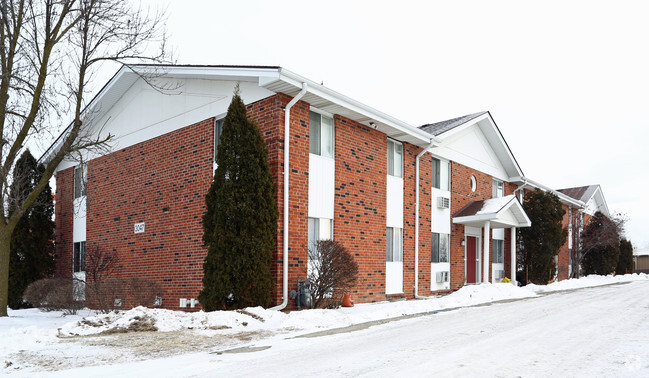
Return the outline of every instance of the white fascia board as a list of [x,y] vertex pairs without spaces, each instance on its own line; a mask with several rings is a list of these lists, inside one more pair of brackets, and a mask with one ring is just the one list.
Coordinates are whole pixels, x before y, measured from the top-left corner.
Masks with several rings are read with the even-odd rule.
[[439,135],[439,137],[444,139],[452,136],[456,134],[461,132],[467,128],[489,117],[489,113],[486,113],[482,115],[472,119],[459,126],[458,126]]
[[580,208],[585,208],[586,204],[584,202],[575,199],[560,192],[550,188],[546,186],[528,178],[521,176],[516,176],[509,179],[510,182],[522,182],[526,185],[528,185],[542,190],[548,192],[548,191],[554,194],[565,204],[573,205]]
[[161,76],[185,78],[202,78],[225,79],[236,81],[247,81],[254,82],[259,81],[262,77],[277,78],[279,74],[278,68],[244,67],[227,67],[205,66],[158,66],[152,65],[150,66],[144,65],[142,66],[133,66],[134,70],[143,74],[160,74]]
[[[500,217],[503,213],[510,210],[513,214],[519,221],[521,227],[528,227],[531,225],[531,221],[525,212],[522,206],[518,200],[514,195],[512,200],[502,209],[498,212],[497,216]],[[512,205],[515,209],[511,209]]]
[[[445,139],[463,131],[474,124],[478,124],[478,128],[480,129],[487,140],[491,143],[494,136],[498,141],[501,146],[492,146],[493,151],[500,160],[501,156],[498,152],[498,149],[504,150],[507,158],[511,163],[515,170],[517,175],[523,176],[522,170],[518,164],[502,135],[495,123],[489,112],[481,115],[466,122],[460,126],[454,128],[444,133],[440,134],[440,138]],[[480,123],[486,120],[489,124],[491,130],[484,130]],[[504,163],[503,166],[507,172],[507,169]]]
[[[608,217],[610,217],[610,215],[609,210],[600,185],[598,185],[597,188],[594,193],[591,197],[588,202],[595,200],[596,204],[601,203],[601,206],[596,206],[601,209],[602,213]],[[597,200],[599,199],[600,201]]]
[[442,140],[429,133],[368,106],[323,86],[292,72],[282,68],[280,74],[280,80],[290,84],[299,89],[305,81],[308,85],[308,92],[331,102],[339,105],[377,121],[403,133],[414,137],[420,141],[422,146],[426,146],[432,141],[440,144]]

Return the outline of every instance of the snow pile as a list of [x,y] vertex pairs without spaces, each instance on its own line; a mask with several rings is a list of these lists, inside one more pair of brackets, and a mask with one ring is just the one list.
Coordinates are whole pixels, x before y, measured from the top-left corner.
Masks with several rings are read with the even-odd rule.
[[[534,297],[542,293],[562,290],[566,290],[639,280],[649,280],[649,274],[632,274],[621,276],[591,276],[557,282],[547,285],[528,285],[521,288],[511,284],[492,284],[468,285],[451,294],[417,300],[360,304],[350,308],[342,308],[331,310],[314,309],[286,313],[255,307],[242,310],[186,313],[187,312],[139,307],[127,311],[83,317],[79,316],[69,316],[63,319],[57,312],[43,313],[35,309],[10,312],[10,318],[0,319],[0,337],[5,340],[21,340],[21,343],[40,343],[50,341],[54,342],[57,336],[62,337],[125,332],[132,331],[153,331],[166,332],[190,329],[195,330],[216,331],[225,334],[229,333],[263,331],[304,333],[320,330],[343,327],[366,322],[424,313],[429,313],[499,301]],[[19,314],[32,321],[23,321],[13,314]]]
[[446,296],[428,298],[424,300],[413,301],[383,302],[358,305],[352,308],[342,308],[331,310],[315,309],[284,313],[256,307],[235,311],[223,311],[186,313],[186,312],[138,307],[128,311],[86,317],[78,321],[65,324],[59,330],[60,336],[79,336],[95,334],[146,330],[166,332],[186,329],[207,330],[216,330],[226,332],[253,331],[263,330],[276,331],[298,330],[309,331],[343,327],[365,322],[468,306],[502,300],[535,297],[536,293],[526,288],[519,288],[511,284],[482,284],[466,286],[454,293]]
[[649,280],[649,275],[643,273],[635,274],[630,274],[614,276],[612,275],[607,276],[591,275],[577,279],[570,279],[556,282],[546,285],[538,285],[530,284],[525,287],[537,293],[551,292],[555,291],[579,289],[579,288],[592,287],[617,283],[621,283],[642,280]]

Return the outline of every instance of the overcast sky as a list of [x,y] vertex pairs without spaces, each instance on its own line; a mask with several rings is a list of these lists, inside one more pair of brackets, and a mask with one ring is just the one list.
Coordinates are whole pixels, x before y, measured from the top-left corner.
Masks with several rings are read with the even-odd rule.
[[556,189],[600,183],[611,212],[622,212],[628,215],[627,234],[636,248],[649,248],[649,203],[648,188],[649,94],[649,24],[646,20],[649,8],[640,1],[546,1],[533,3],[518,1],[284,1],[142,0],[144,6],[166,6],[168,13],[167,27],[178,64],[279,65],[413,125],[418,126],[484,110],[490,111],[526,176]]

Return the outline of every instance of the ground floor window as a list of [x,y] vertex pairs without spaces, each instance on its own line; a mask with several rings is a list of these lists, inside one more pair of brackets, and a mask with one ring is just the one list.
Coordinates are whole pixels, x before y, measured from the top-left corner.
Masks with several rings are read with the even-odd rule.
[[73,272],[83,272],[87,269],[85,268],[86,252],[86,241],[80,242],[75,242],[73,246]]
[[433,233],[431,239],[431,262],[434,263],[449,262],[449,243],[450,235],[448,234]]
[[403,262],[402,237],[402,228],[387,227],[386,236],[386,243],[387,247],[386,254],[386,262]]
[[504,240],[493,240],[493,263],[504,263]]
[[333,219],[323,218],[314,218],[308,217],[308,236],[309,248],[312,248],[318,240],[333,240]]

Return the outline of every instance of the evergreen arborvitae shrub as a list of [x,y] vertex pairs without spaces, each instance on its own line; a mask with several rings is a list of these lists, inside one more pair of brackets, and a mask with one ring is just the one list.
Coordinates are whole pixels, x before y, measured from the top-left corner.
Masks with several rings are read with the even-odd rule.
[[531,222],[531,227],[521,228],[519,234],[522,248],[519,257],[523,272],[526,279],[536,284],[546,284],[554,278],[556,271],[555,256],[557,256],[560,248],[566,242],[568,231],[561,225],[565,212],[557,196],[551,193],[537,189],[530,192],[526,192],[523,207]]
[[591,274],[606,275],[614,273],[617,266],[620,253],[620,242],[618,224],[604,214],[598,211],[591,219],[587,226],[586,226],[582,235],[582,247],[583,251],[582,264],[582,269],[585,275]]
[[[40,194],[32,207],[27,210],[18,223],[12,235],[10,247],[10,262],[8,306],[15,309],[30,305],[23,301],[23,294],[28,285],[36,281],[51,275],[54,269],[54,223],[52,219],[54,211],[54,206],[51,189],[49,183]],[[21,155],[15,166],[10,196],[9,211],[13,212],[24,200],[27,195],[32,191],[42,176],[45,167],[38,163],[28,150]]]
[[266,147],[260,131],[255,122],[247,118],[246,108],[236,89],[224,121],[216,159],[217,167],[214,180],[206,196],[206,212],[203,217],[204,245],[209,249],[204,264],[203,288],[198,299],[206,311],[270,305],[273,284],[270,270],[277,226],[278,213],[275,197],[275,190],[268,162]]
[[620,242],[620,250],[618,262],[616,269],[616,274],[629,274],[634,272],[633,249],[632,242],[624,238]]

